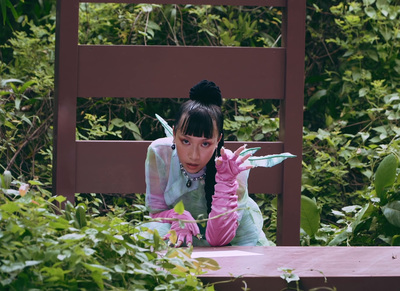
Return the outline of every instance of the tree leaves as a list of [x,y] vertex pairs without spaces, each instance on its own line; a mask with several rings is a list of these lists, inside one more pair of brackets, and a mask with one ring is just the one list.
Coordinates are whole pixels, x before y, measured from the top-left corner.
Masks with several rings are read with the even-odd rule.
[[305,196],[301,196],[301,227],[310,237],[314,237],[318,230],[320,226],[320,215],[319,210],[315,201],[315,200]]
[[382,207],[382,210],[383,214],[390,223],[395,226],[400,228],[400,201],[397,200],[397,201],[390,202],[386,205]]
[[[191,258],[191,251],[183,248],[174,256],[164,256],[160,253],[168,247],[160,238],[158,233],[127,221],[123,215],[113,216],[116,208],[110,216],[96,217],[87,214],[94,211],[82,202],[76,208],[70,203],[66,203],[66,210],[57,209],[60,214],[53,213],[54,204],[47,201],[37,193],[35,189],[31,189],[29,194],[37,200],[39,205],[20,201],[26,197],[18,197],[12,201],[0,195],[0,285],[3,289],[28,290],[60,289],[76,290],[80,289],[93,290],[105,289],[109,286],[125,290],[144,290],[155,290],[159,286],[164,286],[164,290],[203,290],[201,281],[195,275],[203,272],[207,269],[217,269],[217,264],[212,260],[204,259],[197,260]],[[125,209],[124,214],[131,220],[131,211]],[[79,218],[81,214],[85,215],[83,224],[83,217]],[[75,227],[77,222],[81,227]]]
[[174,211],[179,214],[183,214],[184,210],[185,210],[184,205],[182,200],[178,202],[174,207]]
[[374,184],[377,196],[381,199],[384,199],[384,189],[389,186],[390,186],[394,183],[396,176],[396,170],[398,166],[398,161],[394,154],[389,154],[389,155],[385,157],[379,165],[376,171]]

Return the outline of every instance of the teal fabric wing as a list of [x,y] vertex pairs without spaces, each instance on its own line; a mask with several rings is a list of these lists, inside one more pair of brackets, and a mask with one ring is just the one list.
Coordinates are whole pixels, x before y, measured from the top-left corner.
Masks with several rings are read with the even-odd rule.
[[255,155],[253,154],[255,153],[260,149],[262,148],[260,147],[256,147],[252,148],[248,148],[247,150],[247,148],[243,150],[240,154],[240,156],[243,156],[250,153],[251,155]]
[[166,137],[172,137],[173,135],[173,130],[163,118],[157,114],[155,114],[156,117],[162,125],[164,129],[164,131],[166,135]]
[[[293,158],[297,156],[289,153],[283,153],[279,154],[270,155],[262,156],[252,156],[247,159],[253,167],[271,167],[276,165],[288,158]],[[163,118],[157,114],[155,114],[156,117],[163,126],[166,137],[173,137],[173,130]],[[240,153],[240,157],[250,153],[252,155],[258,151],[261,147],[255,147],[253,148],[249,148],[244,150]]]
[[282,154],[277,154],[262,156],[253,156],[248,158],[248,160],[253,167],[271,167],[276,165],[288,158],[293,158],[297,156],[290,153],[280,153]]

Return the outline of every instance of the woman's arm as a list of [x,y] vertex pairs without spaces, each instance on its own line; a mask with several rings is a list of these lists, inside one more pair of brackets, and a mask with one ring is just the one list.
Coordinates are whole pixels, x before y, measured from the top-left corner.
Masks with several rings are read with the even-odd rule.
[[217,171],[216,178],[215,192],[213,196],[211,212],[210,211],[209,218],[215,218],[211,219],[207,222],[206,234],[206,238],[211,246],[221,246],[229,244],[234,237],[235,237],[238,226],[238,215],[237,211],[238,203],[237,189],[238,189],[237,175],[241,172],[249,169],[253,166],[241,166],[244,161],[250,156],[250,154],[239,158],[239,154],[245,149],[244,145],[233,153],[221,149],[221,156],[216,162],[216,167]]
[[[166,147],[162,145],[158,147],[155,143],[152,143],[148,149],[145,165],[146,191],[146,206],[152,218],[161,218],[161,222],[171,224],[171,230],[175,230],[177,235],[177,247],[186,241],[186,244],[191,244],[193,235],[197,236],[201,233],[196,223],[188,223],[180,224],[178,220],[194,220],[191,214],[186,211],[181,215],[177,213],[166,204],[164,193],[168,179],[171,154],[166,151],[170,151],[170,147]],[[163,239],[167,239],[171,236],[169,232]],[[181,225],[185,225],[182,229]]]
[[[196,222],[181,222],[184,221],[194,221],[194,219],[190,213],[185,210],[182,214],[178,214],[173,208],[169,210],[163,211],[159,213],[149,214],[153,218],[163,218],[162,222],[171,224],[171,230],[175,230],[177,237],[177,241],[175,245],[177,247],[181,246],[185,241],[188,246],[192,244],[193,240],[193,236],[200,236],[200,231]],[[170,232],[162,239],[166,240],[171,236]]]

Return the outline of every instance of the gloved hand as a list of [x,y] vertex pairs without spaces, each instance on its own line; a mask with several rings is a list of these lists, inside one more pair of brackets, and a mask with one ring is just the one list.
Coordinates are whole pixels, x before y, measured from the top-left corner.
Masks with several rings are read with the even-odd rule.
[[239,158],[240,153],[246,148],[246,144],[240,147],[233,153],[229,151],[227,152],[223,147],[221,150],[221,156],[216,159],[216,167],[217,171],[216,178],[216,183],[222,183],[226,184],[235,182],[237,175],[241,172],[252,168],[253,166],[249,165],[241,166],[251,155],[251,153]]
[[[192,223],[184,222],[184,228],[181,228],[179,221],[175,220],[162,220],[162,222],[171,224],[170,230],[176,230],[177,240],[175,247],[180,247],[185,241],[187,246],[192,245],[193,241],[192,237],[195,236],[200,237],[200,231],[197,224],[194,222]],[[183,214],[179,214],[173,209],[151,214],[149,215],[153,218],[169,218],[183,220],[189,220],[194,221],[194,219],[190,213],[185,210]],[[169,233],[163,237],[164,240],[168,240],[172,233]]]
[[[216,169],[217,169],[215,190],[212,202],[212,209],[209,215],[209,219],[220,215],[223,216],[207,221],[206,238],[211,246],[222,246],[228,244],[235,237],[238,224],[238,215],[237,211],[232,211],[238,208],[238,197],[236,193],[238,187],[237,176],[240,172],[250,169],[251,165],[242,166],[243,162],[247,160],[252,154],[248,154],[243,157],[239,157],[239,154],[247,147],[244,145],[239,148],[233,153],[222,148],[221,151],[221,156],[216,161]],[[227,212],[230,213],[222,215],[222,214]]]

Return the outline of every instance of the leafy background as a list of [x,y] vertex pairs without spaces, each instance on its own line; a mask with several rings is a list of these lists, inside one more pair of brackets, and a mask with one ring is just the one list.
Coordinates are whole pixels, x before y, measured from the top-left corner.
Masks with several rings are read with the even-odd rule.
[[[399,52],[400,2],[395,0],[334,0],[330,1],[307,1],[303,145],[302,204],[301,245],[400,245],[399,137],[400,101],[399,93],[400,63]],[[23,183],[30,184],[29,194],[53,214],[46,201],[50,199],[51,182],[55,21],[55,0],[20,1],[14,5],[10,0],[1,0],[0,5],[1,10],[0,107],[0,164],[4,173],[2,177],[2,204],[15,206],[2,206],[0,220],[2,227],[0,239],[12,234],[9,239],[24,245],[27,234],[15,226],[25,222],[11,222],[11,217],[22,219],[26,214],[17,215],[8,209],[18,208],[25,213],[32,212],[18,190]],[[255,7],[172,5],[85,4],[81,3],[79,42],[85,44],[108,44],[240,46],[280,46],[281,10]],[[78,99],[77,139],[154,139],[164,135],[162,129],[155,119],[154,112],[170,121],[182,100],[102,99]],[[224,105],[226,138],[230,140],[277,140],[279,103],[259,100],[229,100]],[[121,211],[121,218],[134,225],[145,218],[133,220],[124,216],[131,208],[143,205],[143,195],[109,196],[92,193],[78,196],[78,202],[85,206],[87,218],[91,224],[100,221],[109,225],[110,220],[100,219]],[[273,196],[254,194],[264,214],[266,235],[274,242],[276,225],[276,204]],[[11,259],[1,253],[2,264]],[[32,256],[28,261],[36,262],[43,259]],[[63,226],[59,225],[66,235],[70,231]],[[37,232],[32,229],[30,235],[36,238]],[[79,236],[81,230],[70,233]],[[56,232],[52,239],[62,233]],[[26,266],[15,270],[25,270]]]

